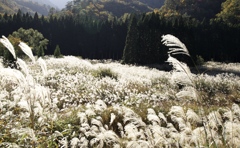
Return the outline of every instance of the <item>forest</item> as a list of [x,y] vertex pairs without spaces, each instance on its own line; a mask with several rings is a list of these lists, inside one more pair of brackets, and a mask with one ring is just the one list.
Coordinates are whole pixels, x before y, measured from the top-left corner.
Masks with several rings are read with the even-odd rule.
[[[7,36],[21,28],[27,29],[31,28],[40,32],[49,41],[45,53],[46,55],[53,54],[56,46],[59,45],[62,55],[72,55],[90,59],[104,59],[123,60],[124,63],[137,64],[161,64],[165,62],[167,58],[166,49],[161,43],[161,36],[170,33],[181,39],[186,45],[195,62],[199,56],[207,61],[212,60],[226,62],[240,62],[238,55],[240,55],[239,45],[240,41],[239,9],[237,4],[238,0],[217,1],[203,2],[191,0],[193,4],[189,5],[191,1],[180,1],[166,0],[163,6],[159,9],[154,10],[153,12],[128,14],[121,17],[115,17],[110,20],[102,19],[98,19],[89,15],[84,16],[77,13],[69,12],[71,10],[67,10],[47,16],[41,16],[37,13],[31,15],[20,10],[15,14],[11,15],[6,13],[0,16],[0,30],[1,34]],[[205,7],[212,7],[211,11]],[[194,9],[200,11],[191,11]],[[186,59],[184,56],[182,59]]]

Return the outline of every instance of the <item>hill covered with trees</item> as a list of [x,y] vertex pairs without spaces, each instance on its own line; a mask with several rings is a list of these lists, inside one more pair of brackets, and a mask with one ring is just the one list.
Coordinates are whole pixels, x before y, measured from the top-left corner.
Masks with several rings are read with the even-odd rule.
[[53,6],[47,5],[43,3],[45,2],[40,3],[39,1],[33,0],[0,0],[0,13],[4,14],[5,13],[11,14],[18,13],[16,12],[20,9],[22,12],[27,13],[34,14],[36,12],[43,15],[48,15],[48,13]]
[[66,6],[66,8],[61,12],[65,14],[70,13],[74,15],[78,15],[91,17],[101,19],[112,19],[116,17],[118,18],[123,16],[124,14],[128,13],[137,13],[137,14],[146,12],[150,12],[154,10],[154,9],[158,9],[164,4],[164,0],[153,0],[149,1],[145,0],[76,0],[72,1],[69,1]]

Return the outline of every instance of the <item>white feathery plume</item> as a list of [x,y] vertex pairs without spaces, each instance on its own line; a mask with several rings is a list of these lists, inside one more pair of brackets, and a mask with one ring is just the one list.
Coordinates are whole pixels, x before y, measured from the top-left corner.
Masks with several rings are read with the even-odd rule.
[[94,138],[90,140],[90,146],[93,147],[99,148],[103,148],[104,144],[105,143],[101,140],[97,138]]
[[119,138],[112,130],[108,130],[104,132],[102,132],[96,137],[98,138],[102,138],[107,145],[119,143]]
[[31,140],[35,142],[37,142],[37,137],[36,137],[33,129],[29,128],[25,128],[17,129],[13,128],[11,131],[12,134],[16,134],[21,136],[25,136],[28,135]]
[[100,131],[99,127],[95,125],[92,125],[90,129],[91,132],[95,134],[93,135],[98,135],[96,134],[100,132]]
[[185,119],[186,116],[185,115],[183,108],[180,106],[172,106],[169,113],[167,114],[171,115]]
[[222,118],[220,114],[218,113],[220,112],[214,111],[210,113],[209,114],[207,117],[208,119],[207,124],[211,129],[215,130],[219,129],[217,128],[222,125]]
[[19,58],[17,60],[17,64],[19,65],[21,69],[25,74],[25,75],[29,75],[28,67],[26,63],[26,62]]
[[124,128],[125,132],[125,136],[126,135],[128,139],[135,140],[137,140],[138,134],[138,130],[136,126],[137,125],[135,125],[131,123],[129,124],[127,124]]
[[111,126],[116,117],[117,116],[113,113],[111,113],[110,118],[110,126]]
[[233,114],[231,110],[229,108],[229,110],[223,113],[222,118],[227,121],[231,121],[232,123],[233,119]]
[[192,130],[189,128],[185,128],[185,130],[180,133],[180,137],[179,142],[182,148],[183,147],[189,147],[190,148],[192,136]]
[[89,132],[90,126],[88,123],[82,123],[80,128],[79,129],[82,133],[86,133],[88,130]]
[[101,132],[94,138],[90,141],[90,145],[94,147],[103,148],[104,144],[104,143],[109,146],[112,145],[117,144],[119,143],[119,139],[118,137],[113,131],[109,130],[107,131]]
[[160,117],[161,123],[163,120],[166,124],[167,123],[167,119],[164,115],[163,113],[159,112],[158,115],[159,119]]
[[199,116],[191,109],[188,109],[186,115],[188,123],[189,122],[193,124],[199,123],[201,120]]
[[128,148],[149,148],[150,146],[150,144],[146,141],[142,140],[138,140],[136,141],[132,141],[128,142],[127,146],[125,147]]
[[197,100],[198,97],[197,96],[196,90],[192,87],[189,87],[187,86],[185,87],[180,91],[176,94],[177,98],[186,98],[184,97],[191,98],[193,100]]
[[24,76],[19,70],[7,68],[2,68],[4,69],[0,69],[0,76],[1,76],[7,79],[8,78],[12,79],[10,80],[20,85],[25,87],[26,85],[26,80]]
[[104,111],[107,107],[107,106],[104,101],[100,100],[97,100],[95,103],[94,109],[97,111],[101,111],[100,112]]
[[159,125],[149,125],[150,132],[152,133],[152,139],[153,137],[152,141],[153,140],[156,146],[157,143],[158,145],[161,144],[165,143],[166,141],[166,137],[167,129],[162,127]]
[[34,103],[34,114],[35,116],[38,115],[42,116],[43,114],[44,109],[43,108],[39,102],[38,101]]
[[3,64],[2,63],[1,61],[0,63],[0,69],[4,68]]
[[53,136],[56,137],[63,137],[63,134],[62,133],[58,131],[54,131]]
[[88,117],[91,116],[95,116],[97,114],[94,112],[95,111],[90,108],[86,110],[85,109],[85,113]]
[[80,140],[78,138],[74,137],[75,138],[71,139],[70,144],[71,148],[78,148],[80,145]]
[[83,136],[83,137],[80,138],[80,143],[79,147],[82,148],[88,148],[88,143],[90,142],[86,139],[87,138]]
[[41,68],[44,76],[48,75],[47,74],[47,66],[45,61],[40,57],[37,61]]
[[224,132],[223,130],[224,137],[229,146],[234,147],[240,147],[240,124],[234,123],[235,122],[226,121],[228,122],[224,123]]
[[19,46],[22,50],[32,61],[33,62],[35,63],[35,57],[33,55],[32,50],[26,43],[20,42]]
[[102,122],[94,118],[92,118],[91,121],[91,125],[95,125],[99,127],[99,128],[102,127],[103,127],[103,126]]
[[142,121],[141,117],[140,117],[132,110],[126,107],[122,109],[124,109],[124,113],[123,117],[124,116],[123,120],[124,124],[132,123],[133,124],[137,126],[138,127],[144,127],[147,125]]
[[151,123],[152,121],[152,124],[158,123],[156,124],[160,125],[161,123],[161,122],[159,118],[156,114],[154,110],[150,108],[147,109],[148,115],[147,113],[147,118]]
[[167,123],[167,127],[170,132],[171,133],[178,132],[175,127],[174,127],[172,123]]
[[[174,69],[174,73],[172,73],[176,75],[177,76],[173,76],[174,80],[174,81],[179,80],[176,82],[184,85],[191,85],[193,86],[192,76],[191,72],[189,68],[186,64],[179,61],[176,58],[169,56],[167,60],[167,62],[168,62],[172,65]],[[180,76],[185,78],[177,79],[175,78],[178,78]],[[182,75],[184,76],[181,76]]]
[[124,130],[122,124],[118,122],[117,124],[118,128],[118,129],[120,132],[121,137],[125,136],[124,135]]
[[152,108],[148,108],[147,110],[148,114],[152,114],[156,115],[156,113]]
[[9,50],[12,55],[13,55],[14,59],[16,59],[16,56],[14,48],[10,41],[4,36],[3,35],[1,39],[0,37],[0,42]]
[[64,137],[60,140],[58,140],[59,142],[62,146],[59,148],[68,148],[68,142],[67,137]]
[[0,147],[4,147],[13,148],[20,148],[20,146],[15,143],[6,142],[2,142],[1,144],[0,142]]
[[195,145],[195,146],[200,147],[206,144],[206,140],[207,136],[205,133],[205,130],[209,131],[206,129],[204,128],[206,127],[198,127],[192,131],[192,137],[191,142],[196,144]]
[[234,122],[236,122],[240,123],[240,107],[236,104],[234,103],[232,106],[233,118]]
[[166,34],[168,35],[164,35],[163,34],[162,39],[163,44],[169,47],[170,47],[169,50],[168,54],[184,54],[190,56],[188,50],[184,44],[176,37],[170,34]]
[[77,117],[80,118],[80,123],[83,124],[88,122],[88,120],[86,114],[82,112],[78,112],[80,113],[77,113]]
[[28,111],[29,114],[31,111],[31,104],[28,100],[24,99],[21,99],[17,104],[20,108],[25,109]]

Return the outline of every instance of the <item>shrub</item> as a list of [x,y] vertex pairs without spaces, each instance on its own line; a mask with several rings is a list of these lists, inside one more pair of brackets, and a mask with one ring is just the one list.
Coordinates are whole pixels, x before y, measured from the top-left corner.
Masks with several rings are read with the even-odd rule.
[[110,68],[99,68],[99,69],[93,72],[92,74],[93,76],[101,78],[108,77],[115,79],[117,79],[117,74],[113,72],[112,71]]
[[196,55],[196,65],[199,65],[200,66],[204,64],[205,62],[202,56],[198,55]]

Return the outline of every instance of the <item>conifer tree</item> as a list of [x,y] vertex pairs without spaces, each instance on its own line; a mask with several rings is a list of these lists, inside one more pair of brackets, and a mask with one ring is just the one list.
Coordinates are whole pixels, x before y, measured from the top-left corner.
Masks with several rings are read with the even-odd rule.
[[44,48],[41,46],[38,51],[37,56],[39,57],[43,57],[45,53],[44,52]]
[[54,56],[55,58],[59,58],[62,57],[59,45],[57,45],[54,51]]
[[133,15],[130,21],[130,22],[126,39],[126,41],[123,53],[123,63],[132,64],[138,63],[139,53],[138,54],[139,46],[138,40],[139,38],[139,32],[137,28],[137,19],[135,15]]

